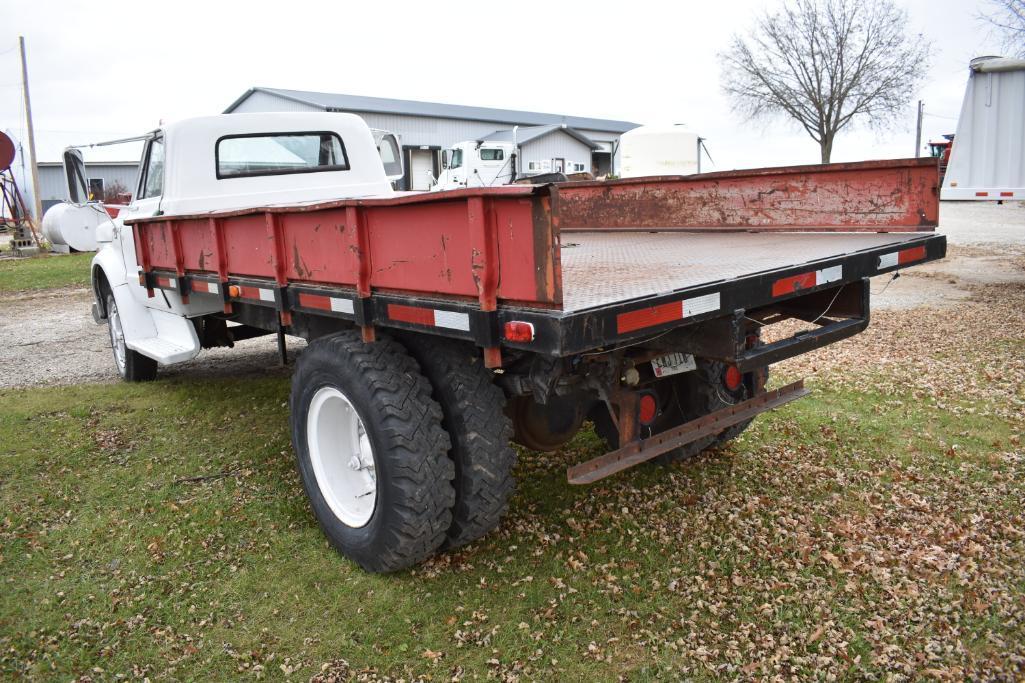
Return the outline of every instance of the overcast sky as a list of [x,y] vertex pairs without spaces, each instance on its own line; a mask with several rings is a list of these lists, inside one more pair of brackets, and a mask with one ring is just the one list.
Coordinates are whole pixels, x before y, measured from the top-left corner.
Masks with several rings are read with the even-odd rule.
[[[438,2],[230,2],[178,0],[171,2],[60,2],[53,0],[0,0],[0,129],[24,134],[17,38],[25,35],[39,159],[57,161],[64,146],[141,133],[167,120],[219,113],[250,86],[269,86],[620,119],[643,123],[682,123],[705,138],[717,169],[818,162],[818,145],[787,121],[754,125],[733,114],[719,87],[720,74],[716,53],[727,46],[731,34],[748,29],[755,15],[776,0],[742,0],[695,2],[550,2],[544,3]],[[914,99],[926,100],[925,139],[954,131],[972,56],[999,53],[996,40],[976,18],[986,0],[897,0],[910,13],[910,29],[934,44],[934,56],[923,91],[909,95],[906,126],[885,134],[853,129],[841,132],[834,147],[833,161],[914,156]],[[112,151],[115,158],[134,158],[133,150]]]

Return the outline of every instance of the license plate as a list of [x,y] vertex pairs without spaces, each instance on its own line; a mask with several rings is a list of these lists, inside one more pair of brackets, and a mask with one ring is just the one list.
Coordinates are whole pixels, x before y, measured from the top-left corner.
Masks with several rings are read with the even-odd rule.
[[659,378],[693,370],[697,367],[692,354],[672,353],[654,359],[650,362],[655,376]]

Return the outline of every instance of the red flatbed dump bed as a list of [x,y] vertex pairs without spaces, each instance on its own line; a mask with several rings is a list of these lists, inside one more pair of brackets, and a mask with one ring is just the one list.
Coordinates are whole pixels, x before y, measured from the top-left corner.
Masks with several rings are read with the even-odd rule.
[[[297,316],[329,316],[355,321],[371,339],[375,326],[405,328],[472,340],[484,348],[489,367],[501,365],[501,346],[562,357],[719,316],[766,306],[834,287],[945,255],[945,238],[932,233],[938,221],[935,164],[930,160],[888,161],[539,186],[514,186],[177,216],[162,216],[134,221],[136,244],[147,287],[205,292],[205,283],[218,283],[227,313],[242,304],[274,309],[286,330]],[[534,339],[515,342],[504,335],[505,323],[515,320],[534,325]],[[852,335],[867,325],[867,302],[860,326],[846,320],[842,336]]]

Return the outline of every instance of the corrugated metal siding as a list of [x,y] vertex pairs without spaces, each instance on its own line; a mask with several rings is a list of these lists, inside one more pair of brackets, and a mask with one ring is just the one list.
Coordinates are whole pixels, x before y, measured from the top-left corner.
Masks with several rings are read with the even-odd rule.
[[270,88],[252,88],[231,104],[225,113],[235,111],[238,105],[256,91],[305,103],[323,110],[362,112],[382,114],[394,114],[421,117],[479,121],[496,123],[513,122],[523,125],[566,125],[576,128],[595,128],[617,132],[624,132],[638,126],[633,122],[517,110],[488,108],[470,106],[363,96]]
[[280,97],[260,91],[255,91],[241,103],[237,106],[233,113],[267,112],[310,112],[323,111],[323,109],[314,106]]
[[[122,183],[130,192],[134,192],[138,169],[138,165],[120,165],[92,164],[86,163],[86,170],[87,178],[103,178],[105,186],[116,181]],[[63,201],[66,196],[66,185],[63,166],[40,165],[39,170],[40,196],[41,201],[49,202]]]
[[[401,145],[418,146],[423,145],[447,148],[459,142],[479,139],[497,130],[510,128],[525,123],[513,121],[501,123],[395,114],[357,112],[370,127],[387,130],[398,134]],[[313,106],[291,101],[263,91],[255,91],[239,104],[234,112],[319,111],[323,111]],[[564,135],[550,135],[538,142],[546,145],[549,138],[564,140],[568,139],[577,145],[570,150],[563,149],[563,153],[535,157],[539,159],[561,157],[583,163],[590,170],[590,150],[585,155],[579,152],[580,148],[587,149],[584,145]],[[611,131],[577,129],[586,136],[596,141],[614,142],[618,145],[619,134]]]
[[500,128],[493,123],[459,120],[356,112],[372,127],[392,131],[400,136],[400,143],[404,145],[434,145],[444,147],[449,147],[458,142],[478,139]]
[[525,173],[529,167],[529,162],[562,158],[567,162],[566,172],[572,172],[571,163],[583,164],[586,171],[591,171],[591,152],[590,148],[574,138],[561,132],[556,132],[542,137],[521,146],[521,152],[520,169]]
[[577,129],[583,134],[596,142],[610,143],[613,149],[612,166],[612,172],[618,175],[620,167],[619,141],[620,135],[606,131]]
[[950,162],[945,174],[941,199],[976,199],[976,192],[988,192],[986,199],[1000,199],[998,192],[1002,190],[1017,192],[1025,191],[1025,70],[1014,71],[971,73],[953,144]]

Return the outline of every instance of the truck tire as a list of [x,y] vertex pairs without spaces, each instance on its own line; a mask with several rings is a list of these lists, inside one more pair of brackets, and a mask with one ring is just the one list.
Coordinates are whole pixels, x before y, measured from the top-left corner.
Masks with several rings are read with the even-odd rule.
[[372,344],[363,343],[358,332],[351,330],[316,339],[300,354],[293,377],[290,400],[292,437],[300,477],[318,523],[334,548],[370,572],[390,572],[407,568],[427,558],[443,544],[452,519],[454,466],[448,456],[450,441],[442,426],[442,413],[414,359],[396,342],[385,337]]
[[120,316],[115,299],[112,293],[107,293],[106,308],[108,331],[116,368],[123,380],[131,382],[142,382],[154,380],[157,374],[158,365],[156,361],[127,347],[125,341]]
[[505,413],[506,398],[501,389],[494,384],[492,373],[484,367],[478,349],[468,345],[457,345],[424,337],[407,337],[404,341],[432,385],[434,398],[441,404],[444,426],[452,441],[449,453],[455,468],[455,503],[452,509],[452,520],[442,549],[453,549],[479,539],[497,527],[508,506],[509,499],[515,487],[512,471],[516,461],[516,453],[510,444],[512,433],[511,421]]

